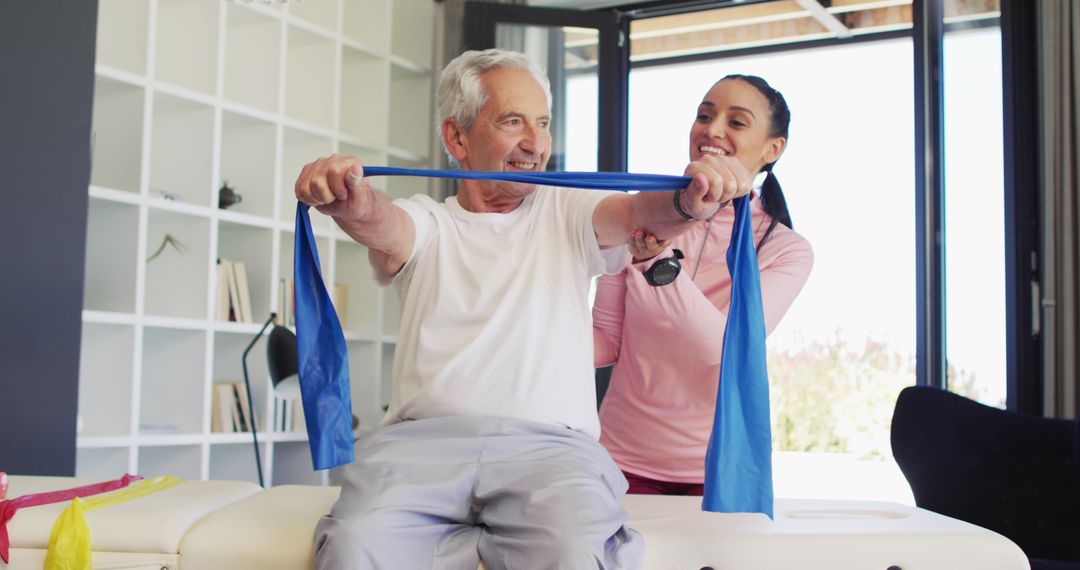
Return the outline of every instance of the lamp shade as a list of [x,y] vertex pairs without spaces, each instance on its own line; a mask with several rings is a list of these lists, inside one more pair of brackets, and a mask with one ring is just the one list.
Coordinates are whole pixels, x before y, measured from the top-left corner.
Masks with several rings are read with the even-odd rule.
[[286,327],[274,326],[269,336],[267,344],[267,355],[269,371],[274,392],[277,397],[283,399],[299,398],[301,393],[299,384],[297,342],[295,334]]

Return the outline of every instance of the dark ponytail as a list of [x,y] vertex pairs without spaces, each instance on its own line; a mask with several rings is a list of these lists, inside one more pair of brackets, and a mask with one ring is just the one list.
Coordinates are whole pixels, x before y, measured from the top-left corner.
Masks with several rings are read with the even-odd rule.
[[776,176],[772,170],[773,162],[767,166],[767,175],[762,187],[760,199],[762,200],[762,208],[771,218],[769,226],[757,246],[757,252],[773,232],[777,224],[781,223],[789,228],[794,229],[783,192]]
[[[764,166],[763,170],[767,172],[760,196],[763,211],[772,218],[770,224],[765,234],[757,245],[758,251],[770,236],[778,223],[793,229],[791,218],[783,192],[776,176],[773,172],[775,161]],[[790,110],[782,94],[771,86],[763,79],[757,76],[749,75],[732,74],[724,77],[721,81],[732,79],[744,81],[760,92],[769,101],[770,115],[770,137],[782,137],[788,139],[790,119]]]

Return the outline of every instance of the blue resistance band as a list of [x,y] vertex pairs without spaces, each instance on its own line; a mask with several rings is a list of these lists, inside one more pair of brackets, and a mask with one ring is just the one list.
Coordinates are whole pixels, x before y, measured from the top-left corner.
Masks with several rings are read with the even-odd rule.
[[[702,509],[711,512],[755,512],[773,516],[770,412],[765,351],[765,331],[758,269],[750,214],[749,195],[734,200],[735,222],[727,255],[728,268],[732,278],[731,299],[725,334],[714,425],[707,452],[705,486]],[[351,427],[351,404],[345,339],[322,279],[306,205],[297,204],[295,273],[296,287],[296,316],[301,390],[314,466],[318,470],[353,462],[354,458]],[[364,176],[412,176],[517,182],[586,189],[668,191],[687,187],[692,179],[680,176],[600,172],[550,172],[534,173],[412,169],[372,166],[364,168]]]
[[355,459],[352,429],[352,410],[347,348],[341,326],[322,277],[318,253],[308,213],[309,206],[298,202],[296,213],[294,251],[294,296],[299,378],[303,408],[314,469],[321,470],[352,463]]

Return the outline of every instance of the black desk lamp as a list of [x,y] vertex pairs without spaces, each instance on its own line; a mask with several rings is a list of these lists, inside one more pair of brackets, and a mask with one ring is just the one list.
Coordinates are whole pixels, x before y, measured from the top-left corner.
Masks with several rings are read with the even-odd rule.
[[252,393],[246,361],[247,355],[276,317],[276,313],[271,312],[269,317],[262,327],[243,352],[242,357],[242,367],[249,409],[251,412],[251,427],[256,463],[258,474],[259,485],[265,488],[260,455],[257,438],[257,427],[255,419],[255,409],[252,398]]
[[274,394],[279,398],[284,399],[300,398],[301,394],[298,373],[298,353],[296,336],[290,329],[280,326],[275,326],[271,331],[267,345],[267,358],[269,371]]

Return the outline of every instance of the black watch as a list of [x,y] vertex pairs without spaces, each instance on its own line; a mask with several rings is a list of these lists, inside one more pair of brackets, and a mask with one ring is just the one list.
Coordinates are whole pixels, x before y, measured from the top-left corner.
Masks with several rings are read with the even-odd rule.
[[684,259],[684,254],[678,249],[673,249],[673,256],[657,260],[651,266],[644,274],[646,281],[653,286],[663,286],[672,283],[677,277],[681,270],[681,264],[679,260]]

